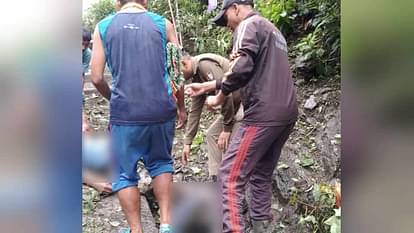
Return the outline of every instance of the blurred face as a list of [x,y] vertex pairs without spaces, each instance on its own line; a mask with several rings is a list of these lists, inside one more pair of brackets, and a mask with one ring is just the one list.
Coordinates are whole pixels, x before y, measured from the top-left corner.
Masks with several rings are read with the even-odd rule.
[[193,72],[191,59],[183,59],[181,62],[182,66],[182,70],[185,80],[186,80],[190,79],[193,75]]
[[225,18],[227,23],[227,27],[228,27],[233,31],[236,29],[239,24],[241,20],[239,18],[240,9],[238,5],[236,4],[234,4],[228,8],[225,13]]
[[115,6],[116,11],[119,11],[120,10],[122,6],[120,1],[116,1]]
[[148,0],[144,0],[142,4],[146,9],[148,6]]
[[86,41],[82,41],[82,48],[83,50],[87,48],[89,44],[90,43]]

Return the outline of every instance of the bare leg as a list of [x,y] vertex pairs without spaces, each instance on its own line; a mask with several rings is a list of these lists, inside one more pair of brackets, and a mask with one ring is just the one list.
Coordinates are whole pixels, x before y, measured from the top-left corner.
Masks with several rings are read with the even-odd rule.
[[131,229],[131,233],[142,233],[141,217],[140,202],[140,193],[138,188],[134,186],[135,187],[130,187],[123,189],[118,192],[118,197],[123,210],[126,217],[129,225]]
[[112,187],[111,183],[107,182],[104,178],[87,171],[85,171],[83,175],[83,183],[95,189],[101,194],[111,194],[112,192]]
[[172,174],[168,173],[164,173],[154,178],[153,182],[155,195],[159,204],[160,210],[160,223],[163,224],[170,224],[171,222],[171,217],[170,215],[171,211],[171,207],[172,185]]

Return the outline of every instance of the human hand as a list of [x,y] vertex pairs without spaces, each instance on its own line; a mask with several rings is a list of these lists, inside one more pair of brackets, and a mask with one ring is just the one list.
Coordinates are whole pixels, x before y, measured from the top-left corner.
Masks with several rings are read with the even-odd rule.
[[231,133],[229,132],[222,131],[220,135],[219,134],[218,142],[218,146],[220,149],[224,151],[227,150],[229,143]]
[[176,129],[180,129],[184,128],[187,118],[187,114],[185,110],[185,109],[183,110],[179,110],[177,114],[178,116],[178,122],[176,128]]
[[203,83],[191,83],[193,84],[186,85],[185,88],[185,94],[190,95],[188,96],[195,97],[204,94],[206,91],[206,89]]
[[208,97],[206,102],[207,102],[208,107],[213,108],[213,109],[218,106],[222,104],[224,102],[225,98],[225,97],[222,93],[221,91],[218,95],[214,96],[210,96]]
[[187,165],[189,156],[190,156],[191,150],[191,145],[184,145],[181,159],[182,160],[182,164],[185,165]]

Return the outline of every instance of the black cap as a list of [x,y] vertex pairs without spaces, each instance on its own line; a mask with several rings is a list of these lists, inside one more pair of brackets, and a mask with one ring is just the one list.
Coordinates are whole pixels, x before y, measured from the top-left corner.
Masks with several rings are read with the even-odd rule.
[[236,3],[238,4],[249,5],[254,5],[253,0],[224,0],[222,8],[218,14],[213,20],[214,23],[218,26],[226,26],[227,24],[227,23],[224,16],[227,9],[231,6]]

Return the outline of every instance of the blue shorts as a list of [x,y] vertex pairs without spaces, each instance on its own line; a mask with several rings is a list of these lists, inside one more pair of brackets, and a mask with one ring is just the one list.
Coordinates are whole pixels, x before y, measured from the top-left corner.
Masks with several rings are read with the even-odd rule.
[[114,179],[112,186],[113,192],[132,186],[137,186],[139,179],[137,172],[137,162],[142,159],[147,170],[152,178],[160,175],[164,173],[174,173],[173,160],[171,154],[175,129],[175,119],[165,123],[148,125],[127,126],[121,125],[110,125],[112,152],[115,160]]

